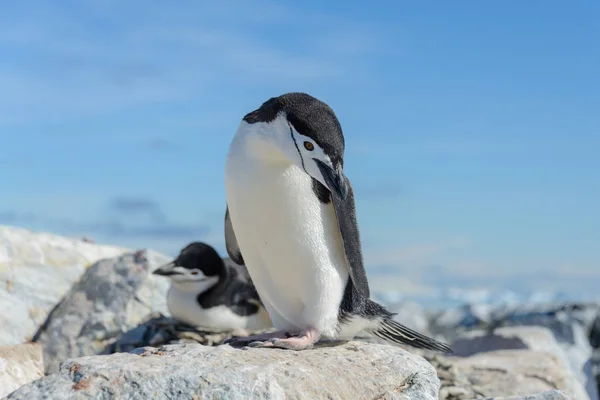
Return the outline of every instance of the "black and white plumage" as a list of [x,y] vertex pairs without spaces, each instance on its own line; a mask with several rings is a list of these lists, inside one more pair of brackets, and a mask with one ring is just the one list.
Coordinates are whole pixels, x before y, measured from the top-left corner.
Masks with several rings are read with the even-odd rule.
[[332,109],[325,103],[305,93],[289,93],[269,100],[244,117],[229,148],[225,169],[225,182],[227,205],[225,223],[226,246],[229,256],[238,263],[244,262],[278,333],[252,337],[252,346],[277,347],[301,350],[310,347],[321,337],[336,339],[351,339],[364,330],[388,341],[451,353],[449,346],[412,330],[393,320],[393,314],[369,298],[370,292],[363,260],[352,186],[343,171],[345,142],[341,126]]
[[192,242],[182,249],[177,258],[153,271],[153,274],[165,276],[171,280],[171,284],[167,294],[167,306],[173,318],[192,325],[221,330],[230,330],[238,328],[253,330],[258,330],[273,327],[248,273],[245,267],[237,264],[228,258],[222,259],[213,247],[205,243],[199,242]]

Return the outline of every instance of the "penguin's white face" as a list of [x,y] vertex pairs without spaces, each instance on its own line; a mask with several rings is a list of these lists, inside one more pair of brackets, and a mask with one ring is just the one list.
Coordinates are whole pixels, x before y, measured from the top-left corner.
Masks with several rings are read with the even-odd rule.
[[299,167],[326,187],[332,192],[336,192],[344,198],[347,192],[341,167],[335,168],[330,157],[318,143],[312,138],[302,134],[296,130],[282,112],[273,121],[250,124],[246,125],[247,133],[251,138],[251,142],[256,154],[262,158],[275,162],[288,162]]

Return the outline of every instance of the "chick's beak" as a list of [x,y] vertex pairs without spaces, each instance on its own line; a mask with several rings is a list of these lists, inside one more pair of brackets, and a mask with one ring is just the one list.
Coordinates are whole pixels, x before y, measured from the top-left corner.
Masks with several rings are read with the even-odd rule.
[[176,266],[178,266],[173,261],[159,267],[152,272],[152,274],[157,275],[165,276],[169,276],[181,274],[181,273],[176,270]]

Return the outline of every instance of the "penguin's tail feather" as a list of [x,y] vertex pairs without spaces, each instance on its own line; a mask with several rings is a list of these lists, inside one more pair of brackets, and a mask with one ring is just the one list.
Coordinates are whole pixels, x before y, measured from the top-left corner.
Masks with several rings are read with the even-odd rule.
[[370,332],[379,338],[399,344],[404,344],[419,348],[434,350],[449,354],[453,354],[452,350],[449,346],[430,337],[421,334],[397,322],[390,318],[384,318],[379,328]]

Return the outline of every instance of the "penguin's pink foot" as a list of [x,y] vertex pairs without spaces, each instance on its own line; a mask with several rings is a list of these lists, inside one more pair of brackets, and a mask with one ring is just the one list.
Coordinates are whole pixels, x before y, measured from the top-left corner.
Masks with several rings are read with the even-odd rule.
[[303,331],[298,335],[284,338],[278,337],[271,338],[266,341],[255,341],[248,344],[249,347],[266,348],[279,348],[298,351],[303,350],[311,349],[321,336],[317,330],[313,328],[310,328]]

